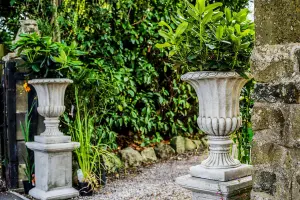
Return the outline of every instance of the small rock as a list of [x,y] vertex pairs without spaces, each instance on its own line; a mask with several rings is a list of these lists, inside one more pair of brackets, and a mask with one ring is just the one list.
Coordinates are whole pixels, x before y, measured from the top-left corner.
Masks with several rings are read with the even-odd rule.
[[151,147],[147,148],[146,148],[141,152],[142,158],[143,156],[143,161],[147,163],[149,162],[153,162],[157,161],[157,159],[154,149]]
[[187,151],[191,151],[196,149],[196,145],[191,139],[185,138],[185,148]]
[[155,151],[158,158],[165,159],[166,159],[175,154],[175,151],[170,145],[161,143],[159,144],[155,147]]
[[143,158],[139,152],[130,147],[128,147],[120,151],[122,160],[124,161],[125,167],[136,167],[140,166],[143,160]]
[[177,137],[173,137],[171,140],[171,145],[174,150],[175,148],[176,153],[180,154],[185,152],[185,141],[184,137],[180,136],[175,136]]
[[201,141],[202,140],[192,140],[196,146],[197,149],[203,149],[204,147],[204,146]]
[[206,137],[201,139],[202,144],[204,147],[205,148],[209,147],[208,146],[207,138]]

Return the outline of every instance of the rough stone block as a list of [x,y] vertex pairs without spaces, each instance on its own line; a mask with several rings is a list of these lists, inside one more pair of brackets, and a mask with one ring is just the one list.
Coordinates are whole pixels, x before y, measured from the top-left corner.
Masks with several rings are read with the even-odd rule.
[[254,192],[252,189],[251,196],[251,200],[276,200],[273,198],[275,197],[266,193],[260,192]]
[[176,153],[180,154],[185,152],[185,138],[181,136],[177,136],[172,138],[170,143],[173,149],[175,149]]
[[23,81],[19,81],[16,85],[16,111],[17,113],[22,112],[27,112],[28,108],[28,95],[24,88],[23,87]]
[[272,142],[259,139],[254,139],[253,143],[252,144],[252,151],[251,155],[252,157],[252,161],[253,165],[270,164],[283,164],[285,160],[284,160],[287,153],[287,152],[286,148],[283,147],[273,143]]
[[299,103],[299,91],[294,83],[290,82],[289,83],[273,84],[267,84],[257,83],[255,86],[252,98],[257,102],[263,102],[274,103],[278,102],[290,104]]
[[20,123],[21,122],[24,126],[25,114],[27,113],[16,113],[16,134],[17,138],[15,139],[20,140],[24,140],[24,139],[21,128]]
[[24,164],[24,162],[25,164],[24,159],[26,155],[26,146],[24,141],[19,141],[17,142],[18,152],[18,160],[19,164]]
[[276,174],[272,172],[259,170],[255,170],[254,174],[253,175],[254,184],[253,185],[253,191],[258,192],[263,192],[272,195],[274,195],[276,191],[276,184],[277,178]]
[[154,149],[151,147],[147,148],[145,148],[141,153],[142,158],[143,156],[143,162],[149,163],[150,162],[156,162],[157,160],[157,159]]
[[185,148],[187,151],[191,151],[196,149],[198,147],[196,145],[191,139],[185,138]]
[[253,112],[251,122],[252,120],[252,127],[254,131],[268,129],[277,129],[278,131],[282,131],[284,127],[285,120],[284,111],[287,109],[283,106],[278,106],[274,104],[268,104],[264,103],[264,104],[259,103],[255,103],[254,107],[253,108]]
[[256,35],[256,45],[273,44],[278,44],[289,43],[300,42],[300,37],[298,33],[300,32],[300,4],[299,0],[267,0],[255,0],[255,13]]
[[285,45],[272,45],[256,46],[252,52],[251,61],[251,70],[253,74],[254,78],[257,82],[265,83],[270,82],[276,82],[280,81],[283,77],[292,77],[293,72],[299,72],[299,68],[300,44],[287,44]]
[[143,161],[143,158],[139,152],[130,147],[128,147],[120,151],[122,160],[124,161],[125,165],[125,167],[136,167],[140,166]]
[[[285,130],[286,135],[284,138],[286,145],[287,146],[295,148],[300,148],[300,104],[294,104],[296,105],[291,105],[289,108],[289,114]],[[300,158],[299,159],[300,161]]]
[[165,159],[171,158],[169,157],[172,156],[175,154],[175,151],[170,145],[161,143],[159,144],[155,147],[155,151],[158,158]]

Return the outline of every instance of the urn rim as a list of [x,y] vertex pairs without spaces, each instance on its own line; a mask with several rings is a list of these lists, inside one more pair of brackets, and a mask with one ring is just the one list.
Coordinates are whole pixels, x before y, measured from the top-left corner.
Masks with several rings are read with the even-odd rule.
[[45,83],[43,84],[50,83],[73,83],[73,80],[65,78],[45,78],[43,79],[33,79],[28,81],[29,84],[41,84]]
[[[181,80],[185,81],[186,80],[197,80],[201,79],[216,78],[239,78],[244,79],[241,75],[234,71],[197,71],[195,72],[189,72],[181,76]],[[253,78],[252,77],[251,73],[247,74],[248,78],[249,79]]]

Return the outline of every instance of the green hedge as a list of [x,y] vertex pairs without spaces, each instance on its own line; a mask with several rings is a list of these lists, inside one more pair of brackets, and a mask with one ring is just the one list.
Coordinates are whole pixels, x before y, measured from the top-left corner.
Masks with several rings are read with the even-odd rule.
[[[104,142],[116,147],[116,136],[138,141],[142,146],[178,135],[183,135],[197,137],[201,137],[196,122],[198,111],[198,103],[193,89],[187,84],[180,81],[180,76],[185,72],[178,66],[171,64],[165,53],[155,48],[155,44],[165,42],[158,34],[159,27],[158,23],[163,20],[172,25],[172,16],[176,14],[177,10],[184,9],[185,0],[97,0],[64,0],[64,4],[58,7],[58,14],[57,23],[59,24],[62,41],[67,42],[76,41],[82,49],[88,52],[83,61],[90,70],[97,73],[85,74],[66,74],[65,76],[74,79],[76,85],[80,87],[79,91],[81,95],[89,104],[95,115],[99,115],[98,128],[95,137],[102,137]],[[54,31],[51,19],[55,10],[46,0],[15,0],[11,12],[6,15],[6,20],[4,24],[0,22],[0,32],[7,28],[16,33],[18,19],[26,13],[27,17],[38,20],[42,35],[51,35]],[[230,7],[237,10],[245,5],[247,1],[243,0],[238,3],[230,1],[226,2]],[[73,91],[70,87],[67,99],[68,106],[74,103]],[[118,145],[122,145],[120,140]]]

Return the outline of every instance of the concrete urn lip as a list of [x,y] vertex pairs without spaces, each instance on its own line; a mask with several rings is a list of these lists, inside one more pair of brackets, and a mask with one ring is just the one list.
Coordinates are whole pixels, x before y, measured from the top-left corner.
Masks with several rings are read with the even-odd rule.
[[59,117],[65,112],[64,99],[65,93],[67,86],[73,82],[72,80],[63,78],[47,78],[45,79],[37,79],[29,80],[28,83],[32,85],[35,89],[37,93],[38,99],[38,109],[37,107],[38,112],[41,116],[45,117],[45,121],[44,121],[46,128],[45,132],[41,133],[41,136],[49,136],[47,137],[56,136],[63,136],[63,133],[60,132],[58,128],[59,122]]
[[237,72],[200,71],[198,72],[190,72],[181,76],[181,80],[188,82],[196,91],[199,102],[199,116],[197,120],[197,123],[200,129],[208,135],[209,153],[209,157],[201,163],[201,167],[209,169],[227,169],[240,167],[241,163],[230,156],[230,146],[232,142],[229,136],[241,126],[242,120],[239,108],[239,99],[242,88],[249,80],[242,77]]

